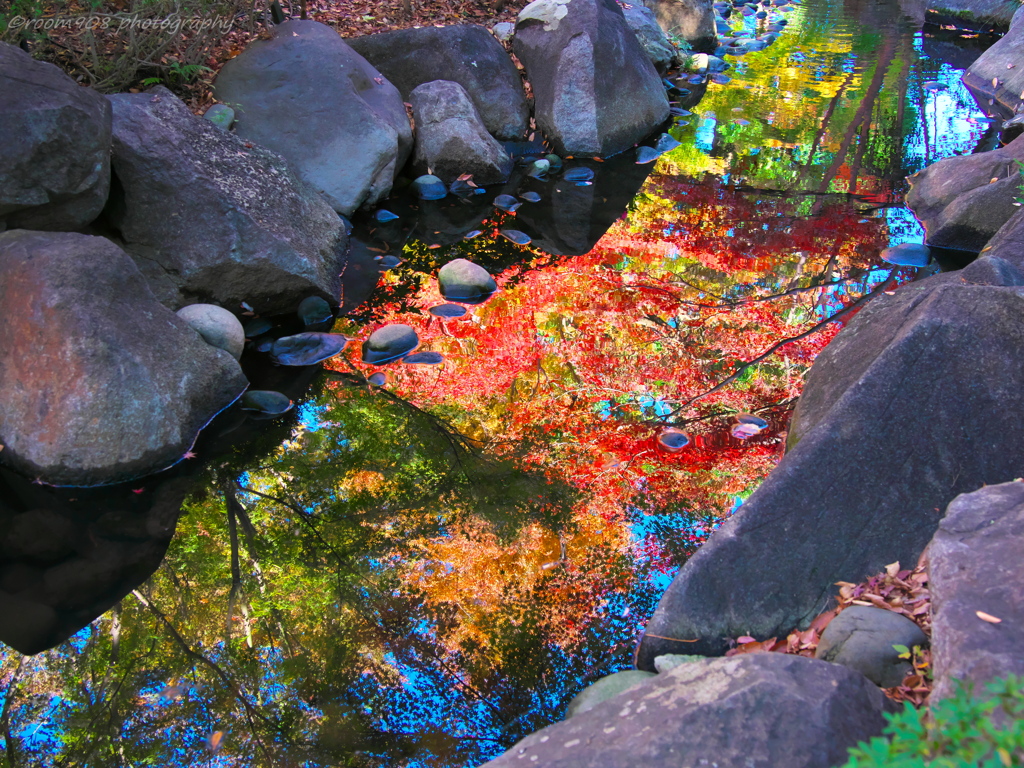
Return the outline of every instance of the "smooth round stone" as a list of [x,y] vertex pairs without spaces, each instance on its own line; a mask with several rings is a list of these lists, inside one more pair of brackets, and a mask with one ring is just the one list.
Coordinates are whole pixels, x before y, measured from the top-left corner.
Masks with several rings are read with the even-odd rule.
[[898,266],[923,267],[928,265],[931,259],[930,247],[916,243],[904,243],[885,249],[881,252],[880,257],[885,262]]
[[376,373],[372,374],[366,379],[370,384],[376,386],[382,386],[386,383],[387,379],[385,374],[381,372]]
[[769,425],[766,420],[753,414],[747,413],[740,413],[735,416],[738,423],[754,426],[761,430],[767,429]]
[[413,328],[404,324],[390,324],[382,327],[372,333],[362,346],[362,359],[364,363],[375,364],[383,364],[397,359],[406,355],[414,350],[419,344],[418,336]]
[[219,128],[226,131],[229,130],[235,119],[235,113],[232,108],[224,104],[215,104],[206,110],[203,116]]
[[900,658],[900,653],[892,646],[901,644],[909,649],[917,645],[925,646],[929,640],[917,624],[903,615],[878,607],[853,605],[840,612],[828,625],[822,634],[815,653],[816,658],[846,666],[856,670],[880,687],[893,687],[901,684],[905,675],[911,668],[910,661]]
[[445,299],[465,303],[479,303],[491,296],[497,289],[496,283],[491,275],[483,268],[465,259],[456,259],[442,266],[438,273],[438,281],[441,294]]
[[445,318],[459,318],[466,315],[467,311],[464,307],[457,304],[452,304],[448,303],[434,306],[428,311],[435,316]]
[[293,402],[285,395],[277,391],[265,390],[247,390],[240,399],[240,407],[244,410],[248,410],[267,415],[279,415],[287,412],[292,408]]
[[515,26],[512,22],[498,22],[491,30],[495,37],[500,41],[504,42],[509,40],[514,36]]
[[436,365],[444,362],[444,358],[442,354],[434,351],[424,351],[407,356],[401,361],[405,364],[418,365]]
[[311,296],[304,299],[299,305],[297,310],[297,314],[300,320],[306,325],[311,325],[327,321],[333,318],[333,313],[330,306],[326,300],[317,296]]
[[604,677],[585,689],[570,701],[566,718],[570,718],[592,709],[599,704],[654,677],[655,673],[638,670],[624,670]]
[[448,189],[441,179],[432,175],[424,175],[419,177],[412,182],[412,187],[417,196],[422,200],[437,200],[446,197],[448,193]]
[[227,351],[237,360],[241,357],[245,342],[245,332],[240,321],[233,313],[219,306],[210,304],[193,304],[178,310],[176,314],[191,326],[209,345]]

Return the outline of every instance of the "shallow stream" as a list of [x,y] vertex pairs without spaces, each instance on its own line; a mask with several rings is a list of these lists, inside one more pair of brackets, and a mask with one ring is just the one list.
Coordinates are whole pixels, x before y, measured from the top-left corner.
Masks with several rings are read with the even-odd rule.
[[[564,713],[568,700],[596,678],[629,665],[637,638],[668,582],[702,540],[757,486],[782,455],[786,423],[813,358],[871,293],[928,273],[879,261],[882,248],[924,235],[902,203],[906,176],[943,157],[995,146],[996,130],[958,80],[985,42],[970,32],[908,21],[896,2],[808,0],[773,8],[767,20],[735,14],[754,35],[781,17],[788,22],[768,48],[736,57],[718,82],[671,81],[680,113],[668,132],[682,144],[651,163],[637,163],[633,151],[604,162],[573,158],[565,166],[592,168],[593,184],[517,176],[505,190],[433,203],[387,202],[395,221],[359,220],[338,331],[355,340],[324,368],[274,369],[253,350],[244,361],[256,386],[288,393],[297,406],[283,418],[258,420],[232,410],[210,426],[186,461],[168,472],[113,489],[50,489],[2,471],[0,489],[21,516],[45,509],[82,525],[36,521],[21,527],[37,537],[4,547],[0,587],[14,595],[37,589],[61,595],[60,645],[31,657],[7,649],[2,657],[2,729],[10,765],[127,766],[476,766]],[[459,256],[476,261],[497,276],[499,292],[461,317],[438,317],[437,268]],[[397,321],[417,328],[422,350],[441,353],[441,364],[362,364],[358,344],[380,325]],[[109,570],[57,569],[79,545],[109,548]],[[509,215],[490,205],[500,191],[540,195]],[[516,245],[497,233],[510,228],[530,235],[529,246]]]

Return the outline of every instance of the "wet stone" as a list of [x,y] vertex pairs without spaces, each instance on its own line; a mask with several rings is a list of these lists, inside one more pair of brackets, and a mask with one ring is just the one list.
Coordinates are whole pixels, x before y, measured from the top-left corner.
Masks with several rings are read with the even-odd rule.
[[241,323],[233,313],[219,306],[210,304],[193,304],[181,308],[176,314],[191,326],[210,346],[228,351],[237,361],[241,356],[245,341],[245,332]]
[[468,303],[479,303],[493,294],[497,289],[497,285],[493,278],[484,268],[465,259],[456,259],[446,264],[439,270],[438,277],[439,288],[442,296],[446,299]]
[[418,346],[419,340],[415,330],[410,326],[403,324],[391,324],[374,331],[363,344],[362,357],[363,363],[382,364],[393,361],[410,353]]
[[270,352],[272,360],[280,365],[293,366],[301,366],[312,365],[340,354],[347,344],[347,339],[343,336],[336,334],[309,332],[281,338],[273,343]]

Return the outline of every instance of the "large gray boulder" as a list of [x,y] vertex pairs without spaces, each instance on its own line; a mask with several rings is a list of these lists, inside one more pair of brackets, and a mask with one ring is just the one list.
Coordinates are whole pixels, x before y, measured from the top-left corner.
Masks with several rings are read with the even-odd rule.
[[462,86],[454,82],[440,80],[422,84],[413,90],[409,97],[417,130],[414,160],[414,168],[421,173],[430,173],[450,184],[463,174],[471,174],[475,183],[482,185],[505,182],[513,170],[513,161],[498,141],[489,134],[473,102]]
[[143,94],[120,94],[110,97],[114,110],[113,164],[119,192],[112,197],[107,216],[160,300],[174,309],[198,302],[237,308],[243,300],[263,313],[292,311],[305,296],[318,295],[337,305],[340,291],[340,278],[348,243],[342,220],[316,192],[296,176],[279,156],[216,127],[209,121],[193,115],[179,99],[161,86]]
[[643,0],[643,4],[654,12],[657,22],[666,33],[685,42],[691,50],[698,52],[713,53],[717,46],[717,36],[713,0]]
[[[1024,67],[1019,66],[1024,53],[1024,25],[1018,24],[1013,26],[995,43],[981,54],[962,77],[963,82],[971,89],[979,103],[985,104],[988,99],[993,99],[1013,112],[1021,102],[1021,95],[1024,91]],[[966,3],[990,3],[1001,8],[1007,15],[1007,24],[1015,9],[1014,5],[996,0],[957,0]]]
[[0,385],[0,445],[0,463],[54,485],[94,485],[117,482],[161,470],[178,461],[192,445],[200,429],[241,394],[248,383],[232,355],[208,345],[189,325],[156,300],[138,269],[125,253],[105,238],[76,234],[12,230],[0,235]]
[[[955,679],[973,685],[975,692],[982,695],[986,682],[1011,674],[1024,675],[1024,564],[1020,555],[1024,550],[1024,483],[1020,480],[987,487],[958,497],[949,505],[929,548],[929,575],[932,604],[932,659],[935,678],[933,697],[939,700],[955,693]],[[978,611],[1000,621],[984,620]]]
[[235,133],[281,154],[305,181],[324,194],[336,211],[348,216],[362,205],[370,205],[387,196],[397,173],[401,170],[413,146],[412,133],[400,93],[388,80],[326,25],[306,20],[291,20],[275,27],[272,39],[256,41],[222,68],[213,86],[216,97],[236,110]]
[[4,149],[0,156],[0,229],[19,227],[41,230],[70,230],[84,227],[98,216],[106,202],[110,179],[111,109],[105,98],[93,90],[81,87],[54,65],[37,61],[20,49],[0,42],[0,124],[4,129]]
[[470,96],[489,132],[499,140],[518,140],[524,137],[528,127],[529,111],[520,76],[504,48],[486,28],[471,24],[440,27],[426,27],[391,31],[351,39],[347,42],[396,86],[407,101],[416,87],[435,80],[453,81],[461,85]]
[[[817,358],[791,423],[788,452],[778,466],[741,507],[684,566],[661,600],[638,650],[638,668],[651,669],[653,657],[665,653],[723,653],[727,638],[748,634],[762,640],[804,626],[827,605],[838,581],[858,582],[895,561],[914,563],[935,531],[947,503],[961,493],[1024,475],[1024,432],[1007,428],[1006,418],[1024,407],[1024,297],[1016,287],[964,284],[955,272],[914,283],[873,299]],[[989,269],[982,278],[992,280],[1000,272]]]
[[907,205],[926,228],[928,244],[943,247],[979,251],[1000,228],[1020,209],[1013,204],[1019,195],[1020,176],[1016,160],[1024,160],[1024,135],[1002,148],[987,152],[947,158],[932,164],[909,178],[911,187],[907,195]]
[[669,115],[669,105],[660,77],[625,20],[615,0],[535,0],[520,12],[513,41],[514,51],[523,64],[534,92],[536,124],[560,155],[609,156],[629,148],[653,132]]
[[547,727],[525,738],[501,756],[485,765],[491,768],[537,765],[546,768],[597,768],[641,766],[645,768],[692,768],[712,766],[723,768],[830,768],[846,761],[847,749],[880,733],[884,725],[882,693],[860,674],[841,666],[793,655],[761,653],[683,664],[627,690],[566,721]]

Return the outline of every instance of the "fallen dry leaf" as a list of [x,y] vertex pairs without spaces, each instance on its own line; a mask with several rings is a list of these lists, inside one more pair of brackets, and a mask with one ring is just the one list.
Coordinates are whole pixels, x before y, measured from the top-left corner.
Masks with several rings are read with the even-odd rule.
[[1002,620],[992,615],[979,610],[976,614],[978,618],[989,623],[996,624],[1001,623]]

